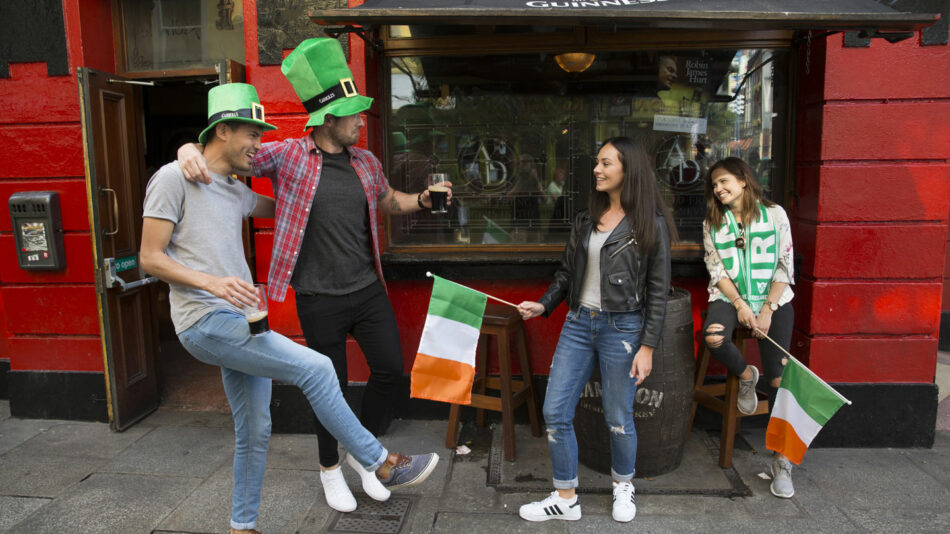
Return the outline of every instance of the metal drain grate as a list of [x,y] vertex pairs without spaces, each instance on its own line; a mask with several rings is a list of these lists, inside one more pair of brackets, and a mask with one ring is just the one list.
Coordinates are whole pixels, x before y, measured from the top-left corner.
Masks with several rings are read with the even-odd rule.
[[502,481],[502,463],[504,460],[503,432],[496,430],[494,425],[492,425],[492,436],[491,445],[489,451],[489,466],[487,480],[487,485],[492,486],[498,486]]
[[328,532],[341,533],[386,534],[397,534],[401,532],[412,503],[412,498],[405,496],[394,496],[385,502],[380,502],[369,499],[358,499],[358,507],[356,511],[344,514],[339,514],[330,526]]

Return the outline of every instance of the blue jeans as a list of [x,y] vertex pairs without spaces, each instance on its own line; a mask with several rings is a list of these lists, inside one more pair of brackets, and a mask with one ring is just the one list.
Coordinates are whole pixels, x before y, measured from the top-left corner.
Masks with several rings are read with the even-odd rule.
[[581,307],[568,313],[553,357],[543,410],[553,470],[554,487],[558,489],[577,488],[578,449],[573,423],[577,403],[592,373],[595,363],[599,363],[602,385],[602,405],[611,440],[612,474],[616,481],[631,481],[635,472],[637,439],[633,416],[633,405],[636,392],[636,380],[629,377],[634,357],[639,348],[643,323],[642,312],[600,312]]
[[299,386],[320,420],[364,468],[375,471],[386,460],[388,453],[369,431],[363,428],[343,398],[333,366],[328,358],[274,332],[252,338],[245,316],[229,310],[214,310],[179,335],[182,344],[198,360],[221,368],[224,387],[231,409],[235,427],[235,444],[231,527],[238,530],[255,528],[257,519],[271,427],[270,413],[271,379]]

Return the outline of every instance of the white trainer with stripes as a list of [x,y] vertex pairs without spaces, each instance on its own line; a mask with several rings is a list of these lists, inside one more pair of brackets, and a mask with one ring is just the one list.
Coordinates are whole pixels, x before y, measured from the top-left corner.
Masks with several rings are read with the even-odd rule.
[[560,497],[557,491],[553,491],[548,497],[543,500],[526,504],[520,507],[519,514],[523,519],[536,522],[554,519],[567,520],[579,520],[582,516],[580,503],[576,495],[571,499],[565,499]]
[[615,521],[622,522],[629,522],[633,520],[636,515],[635,494],[634,487],[630,481],[624,482],[613,482],[613,497],[612,516]]

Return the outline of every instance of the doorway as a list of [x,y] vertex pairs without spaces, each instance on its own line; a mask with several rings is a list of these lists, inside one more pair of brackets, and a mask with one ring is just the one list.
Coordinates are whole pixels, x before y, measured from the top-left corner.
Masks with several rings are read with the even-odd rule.
[[[142,92],[145,138],[145,171],[142,187],[143,195],[149,178],[162,166],[175,160],[178,147],[186,143],[195,142],[207,123],[207,93],[218,81],[217,77],[173,80],[166,79],[156,80],[154,86],[143,87]],[[157,316],[159,345],[158,370],[160,406],[169,409],[195,411],[230,412],[223,388],[219,368],[202,363],[188,354],[177,338],[171,320],[169,304],[169,285],[159,281],[152,289],[152,308]]]

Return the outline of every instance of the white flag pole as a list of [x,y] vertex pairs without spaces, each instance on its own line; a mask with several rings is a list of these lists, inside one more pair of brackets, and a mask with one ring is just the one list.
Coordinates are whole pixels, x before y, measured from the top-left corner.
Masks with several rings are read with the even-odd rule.
[[[449,280],[451,282],[466,288],[473,291],[486,295],[486,297],[497,301],[515,308],[518,308],[518,305],[512,303],[485,293],[463,285],[453,281]],[[426,274],[427,277],[434,277],[433,273],[427,271]]]
[[790,358],[795,359],[792,355],[780,345],[769,337],[766,333],[756,327],[754,330],[760,334],[766,339],[772,343],[777,347],[785,354]]

